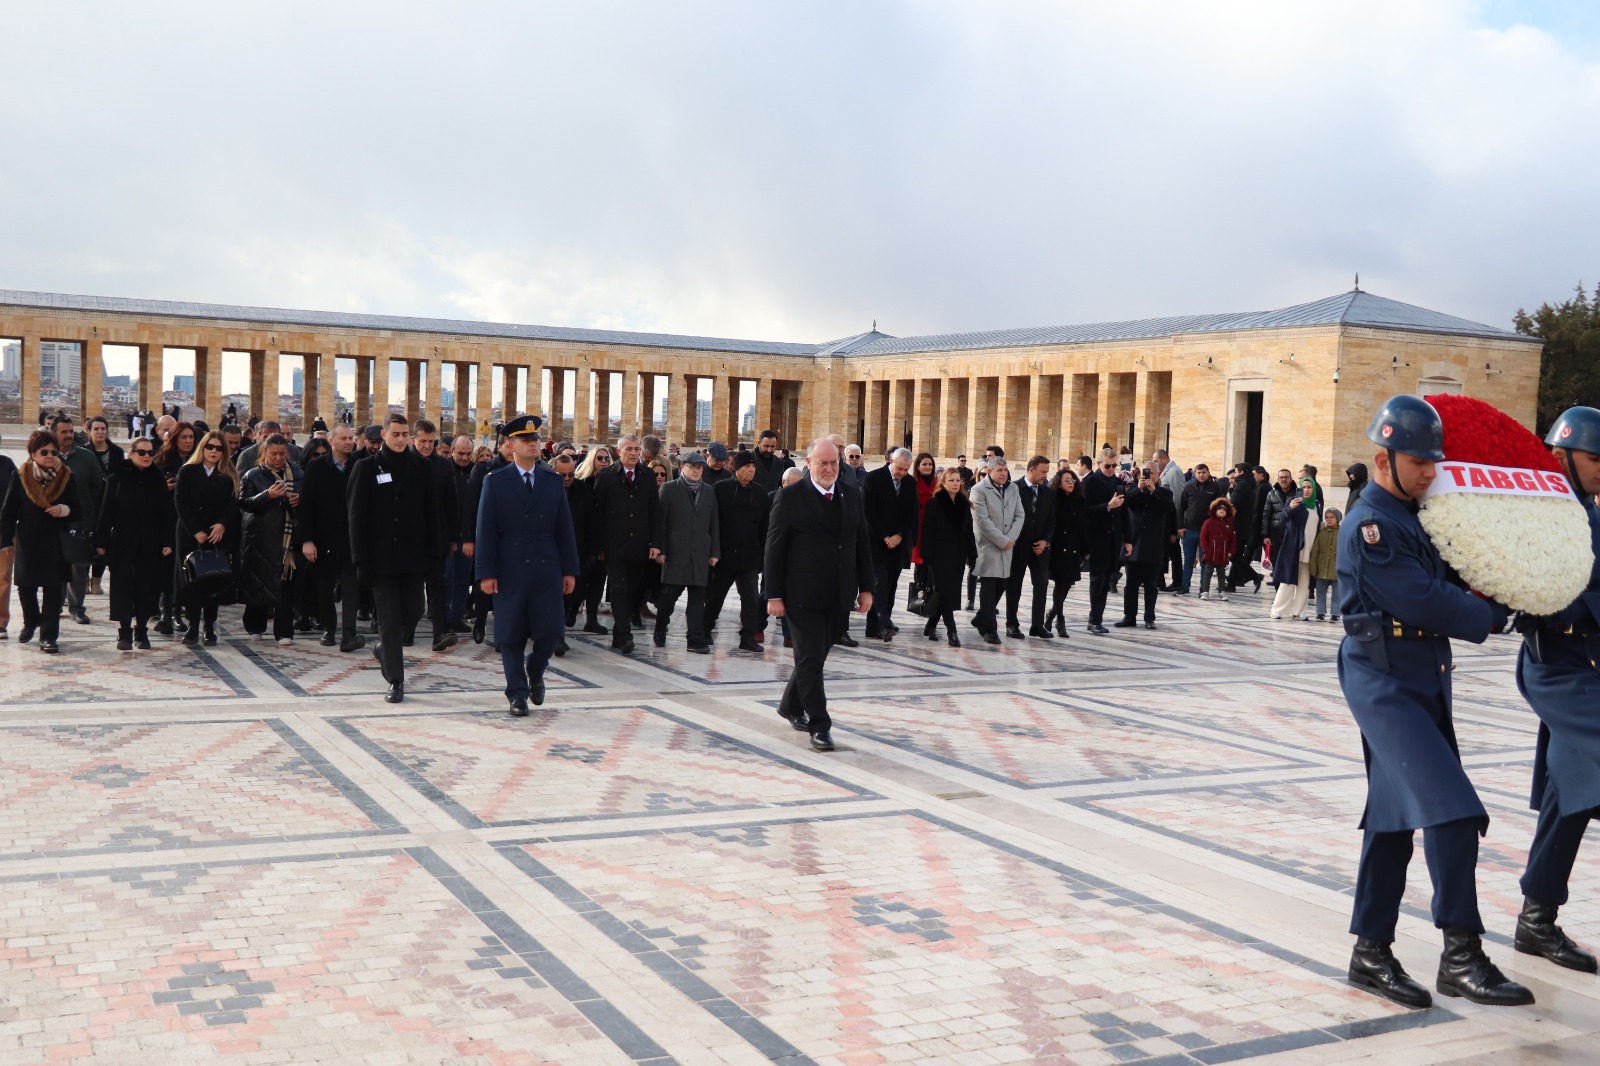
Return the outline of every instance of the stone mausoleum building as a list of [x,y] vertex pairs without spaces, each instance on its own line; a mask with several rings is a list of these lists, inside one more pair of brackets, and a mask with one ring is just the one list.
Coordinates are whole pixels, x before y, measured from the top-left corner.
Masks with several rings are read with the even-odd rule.
[[[903,441],[945,459],[1001,442],[1009,455],[1077,456],[1099,443],[1128,444],[1140,458],[1165,445],[1182,465],[1244,461],[1275,467],[1310,463],[1330,472],[1371,454],[1363,432],[1376,402],[1395,392],[1468,394],[1486,400],[1533,427],[1542,343],[1536,339],[1356,290],[1274,311],[1187,316],[1069,326],[906,337],[870,332],[821,345],[0,290],[0,343],[20,344],[15,393],[24,422],[32,422],[40,404],[40,344],[77,342],[84,413],[101,410],[105,345],[138,349],[139,407],[160,408],[165,352],[192,351],[195,402],[215,424],[221,409],[223,358],[249,359],[251,412],[264,418],[277,415],[280,360],[297,357],[303,364],[302,422],[332,414],[337,368],[353,376],[357,425],[388,409],[392,366],[404,366],[404,411],[466,432],[489,412],[496,375],[514,409],[536,409],[547,391],[556,436],[590,442],[620,431],[658,431],[669,441],[753,439],[749,429],[775,428],[788,447],[832,431],[862,443],[870,458]],[[710,430],[703,426],[704,382],[710,382]],[[755,426],[740,424],[752,404]],[[436,402],[450,392],[450,410]]]

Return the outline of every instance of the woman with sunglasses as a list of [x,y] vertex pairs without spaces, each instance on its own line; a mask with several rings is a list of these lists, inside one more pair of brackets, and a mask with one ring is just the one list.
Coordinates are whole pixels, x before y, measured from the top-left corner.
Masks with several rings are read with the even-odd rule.
[[[199,549],[221,549],[234,561],[240,524],[239,479],[221,432],[208,431],[186,463],[178,471],[174,493],[176,516],[176,556],[180,559]],[[215,628],[219,603],[233,601],[232,588],[208,591],[181,584],[182,565],[180,560],[180,601],[187,614],[187,628],[182,641],[192,646],[201,642],[201,625],[204,621],[204,644],[217,644]]]
[[606,447],[602,446],[592,450],[577,467],[574,476],[577,480],[591,481],[612,464],[613,456]]
[[[169,492],[174,490],[178,472],[195,453],[195,446],[198,435],[193,424],[179,421],[164,440],[158,442],[154,465],[164,473]],[[178,569],[184,551],[179,543],[169,563],[171,570],[162,594],[161,617],[155,628],[159,634],[171,636],[174,632],[173,618],[176,611],[176,592]]]
[[138,437],[107,481],[94,535],[96,555],[110,566],[109,615],[119,623],[117,650],[150,649],[146,623],[159,609],[162,590],[170,585],[175,515],[164,472],[154,462],[156,451],[153,442]]
[[0,509],[0,549],[15,547],[15,582],[22,605],[24,622],[18,641],[27,644],[38,631],[42,653],[56,654],[63,585],[70,577],[70,567],[60,540],[70,526],[72,515],[83,511],[72,473],[61,460],[56,439],[48,430],[33,431],[26,446],[29,456],[16,475]]
[[294,632],[294,599],[297,564],[301,562],[296,517],[304,474],[289,458],[287,437],[276,433],[269,435],[260,449],[257,464],[242,476],[239,503],[242,513],[242,536],[237,571],[241,599],[245,604],[244,627],[251,636],[264,637],[270,612],[274,638],[281,646],[292,643]]

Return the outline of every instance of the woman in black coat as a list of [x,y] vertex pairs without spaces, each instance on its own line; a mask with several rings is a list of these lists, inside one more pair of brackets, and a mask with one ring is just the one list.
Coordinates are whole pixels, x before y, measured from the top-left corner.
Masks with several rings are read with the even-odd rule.
[[85,510],[70,470],[61,459],[54,434],[40,429],[30,436],[27,446],[29,457],[15,475],[0,508],[0,549],[15,547],[14,581],[22,604],[24,623],[18,641],[26,644],[38,631],[42,653],[56,654],[63,582],[69,579],[70,565],[61,545],[62,536],[72,527],[72,516]]
[[1069,591],[1081,576],[1085,546],[1086,503],[1076,475],[1069,469],[1057,471],[1051,482],[1056,509],[1055,527],[1050,550],[1050,576],[1053,582],[1052,607],[1045,620],[1047,630],[1053,625],[1058,636],[1068,637],[1064,621],[1064,601]]
[[923,511],[919,540],[920,552],[933,583],[936,599],[929,612],[924,634],[928,639],[936,639],[936,628],[941,619],[945,625],[949,647],[960,647],[954,615],[960,600],[963,573],[977,558],[970,502],[964,490],[964,483],[957,469],[951,466],[939,478],[939,490],[931,497]]
[[117,650],[150,649],[146,623],[159,609],[162,590],[170,586],[175,520],[171,493],[167,488],[165,474],[154,464],[155,446],[149,439],[133,440],[127,458],[118,465],[105,487],[94,536],[97,555],[110,565],[110,616],[119,623]]
[[[208,432],[189,459],[178,471],[174,492],[176,516],[176,555],[181,559],[201,548],[219,549],[235,558],[239,531],[238,476],[229,457],[226,443],[220,432]],[[183,581],[181,560],[179,564],[179,599],[187,614],[187,629],[183,639],[186,644],[199,644],[202,618],[205,626],[204,644],[216,645],[215,625],[219,603],[233,601],[232,584],[204,589],[192,587]]]
[[245,473],[241,482],[242,540],[236,569],[240,596],[245,605],[244,628],[253,636],[264,636],[269,612],[273,619],[273,635],[280,644],[292,643],[294,631],[294,581],[301,537],[296,529],[295,513],[299,503],[300,470],[288,459],[288,438],[274,433],[265,440],[258,465]]

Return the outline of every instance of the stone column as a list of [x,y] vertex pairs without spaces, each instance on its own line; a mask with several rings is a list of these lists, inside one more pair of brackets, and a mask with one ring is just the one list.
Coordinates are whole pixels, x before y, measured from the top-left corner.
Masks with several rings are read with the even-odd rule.
[[464,435],[475,438],[476,430],[471,414],[471,376],[472,364],[457,359],[453,364],[453,389],[454,395],[453,436]]
[[1003,375],[997,379],[998,391],[997,395],[996,430],[999,439],[988,443],[998,443],[1004,448],[1014,471],[1018,470],[1017,463],[1026,461],[1029,455],[1024,455],[1030,444],[1026,428],[1029,397],[1029,380],[1025,376]]
[[222,349],[219,344],[195,348],[195,404],[201,408],[205,420],[214,427],[219,425],[224,408],[221,402],[222,390]]
[[710,439],[729,445],[730,453],[736,449],[738,440],[737,403],[737,385],[725,370],[713,376]]
[[436,356],[429,356],[420,369],[425,374],[426,408],[428,415],[438,426],[441,441],[447,440],[444,436],[447,413],[444,408],[442,386],[442,360]]
[[912,426],[914,452],[927,451],[938,455],[938,428],[941,420],[942,378],[921,378],[914,382]]
[[103,413],[104,366],[103,362],[102,341],[98,339],[89,339],[80,342],[80,400],[81,420],[86,422],[89,418]]
[[887,409],[884,438],[875,451],[867,453],[866,458],[873,461],[878,458],[888,449],[901,447],[910,417],[911,381],[903,381],[896,377],[890,377],[888,384]]
[[658,414],[659,402],[656,389],[656,374],[646,371],[640,371],[638,387],[640,399],[639,435],[647,435],[654,432]]
[[668,397],[669,418],[663,434],[664,443],[678,443],[687,447],[695,440],[694,421],[695,406],[693,398],[697,379],[689,375],[675,373],[670,376]]
[[[302,355],[303,370],[302,377],[301,417],[303,429],[309,434],[310,429],[322,407],[321,356],[309,355]],[[332,420],[325,418],[331,428]]]
[[936,455],[953,460],[956,455],[965,453],[965,444],[969,399],[969,379],[946,377],[942,387],[939,444]]
[[592,437],[590,408],[592,395],[591,378],[591,370],[580,360],[574,374],[572,406],[573,410],[570,433],[570,439],[575,442],[589,441]]
[[[490,362],[479,362],[476,367],[475,409],[470,419],[473,423],[470,433],[476,441],[480,439],[479,426],[486,421],[492,423],[492,388],[494,364]],[[493,440],[487,442],[492,446]]]
[[881,457],[887,438],[887,405],[889,382],[869,379],[865,380],[864,412],[861,444],[865,458],[874,459]]
[[355,360],[355,389],[353,423],[358,433],[366,425],[372,422],[371,402],[372,398],[372,359],[358,356]]
[[372,359],[372,389],[373,422],[381,427],[385,425],[389,413],[389,382],[390,376],[389,357],[385,355],[375,355]]
[[[550,395],[549,408],[545,413],[551,434],[559,433],[564,420],[566,403],[565,388],[565,368],[559,366],[549,367],[550,379]],[[530,406],[533,405],[530,397]]]
[[755,383],[755,423],[752,435],[752,443],[759,439],[759,435],[772,425],[772,407],[773,379],[769,377],[759,377]]
[[422,365],[415,361],[406,359],[403,363],[405,383],[405,399],[403,409],[408,421],[413,422],[422,415],[421,390],[421,379]]
[[1172,382],[1170,371],[1143,371],[1137,374],[1136,385],[1135,414],[1136,432],[1134,449],[1136,460],[1147,460],[1155,449],[1165,447],[1165,429],[1170,417]]
[[[24,426],[34,426],[41,403],[41,390],[39,338],[25,336],[20,338],[19,364],[20,382],[20,420]],[[160,395],[158,391],[156,407],[160,407]]]
[[1029,399],[1027,411],[1027,435],[1031,441],[1029,449],[1030,454],[1042,454],[1053,460],[1064,455],[1059,442],[1061,397],[1061,377],[1057,375],[1034,375],[1029,384]]
[[319,408],[313,413],[321,416],[330,429],[339,421],[337,404],[338,392],[337,367],[337,355],[333,352],[325,352],[318,355],[317,375],[319,380]]
[[622,392],[619,417],[619,435],[642,435],[639,411],[640,375],[638,370],[624,369],[622,373]]
[[274,350],[249,351],[251,363],[249,399],[251,414],[263,420],[279,420],[279,352]]
[[611,397],[612,371],[603,367],[596,371],[593,387],[594,405],[594,419],[589,431],[589,440],[596,442],[605,442],[611,439],[609,424],[609,414],[611,407]]
[[[139,368],[139,406],[144,410],[159,413],[163,401],[164,349],[161,343],[148,343],[140,347]],[[25,423],[30,414],[25,403],[22,414]]]
[[988,444],[996,442],[988,438],[999,431],[996,422],[998,403],[999,379],[991,377],[969,378],[969,410],[967,443],[963,450],[972,459],[977,458]]

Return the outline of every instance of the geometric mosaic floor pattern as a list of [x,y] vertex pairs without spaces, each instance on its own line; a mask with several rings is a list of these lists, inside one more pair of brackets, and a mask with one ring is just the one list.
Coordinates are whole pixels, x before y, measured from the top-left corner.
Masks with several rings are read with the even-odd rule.
[[[1156,628],[1086,634],[1084,585],[1068,598],[1069,638],[981,644],[959,611],[963,648],[921,638],[921,620],[897,611],[897,639],[837,648],[827,664],[837,753],[817,754],[773,712],[792,661],[773,628],[761,655],[738,652],[728,625],[709,656],[686,654],[681,618],[660,650],[643,635],[632,657],[578,632],[547,678],[548,700],[525,719],[505,716],[499,655],[471,642],[434,654],[426,628],[406,654],[407,700],[391,707],[371,653],[247,639],[237,608],[223,610],[219,645],[117,653],[104,597],[89,597],[90,626],[64,626],[59,657],[0,642],[0,1063],[450,1064],[935,1066],[1265,1063],[1589,1062],[1600,1041],[1600,983],[1509,949],[1533,815],[1525,808],[1536,723],[1514,689],[1515,637],[1460,648],[1453,677],[1460,749],[1492,819],[1476,873],[1493,959],[1539,997],[1534,1007],[1495,1011],[1454,1000],[1411,1013],[1349,987],[1343,979],[1364,786],[1359,736],[1336,684],[1337,626],[1266,619],[1270,589],[1225,603],[1161,597]],[[1412,865],[1396,953],[1428,985],[1439,951],[1420,846]],[[1600,947],[1600,842],[1580,854],[1562,921],[1572,935]]]

